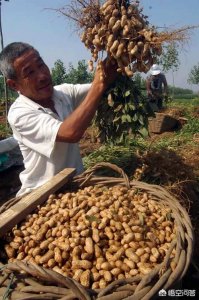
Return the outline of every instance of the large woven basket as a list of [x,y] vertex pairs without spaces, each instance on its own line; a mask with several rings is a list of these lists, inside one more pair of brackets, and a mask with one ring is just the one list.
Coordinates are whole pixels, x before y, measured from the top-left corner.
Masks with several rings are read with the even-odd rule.
[[[177,227],[177,237],[172,241],[171,246],[166,255],[163,262],[159,264],[148,274],[143,276],[137,275],[131,278],[116,280],[103,289],[99,290],[93,290],[87,289],[71,278],[64,276],[53,271],[27,262],[19,261],[5,265],[1,264],[0,267],[1,271],[0,276],[0,299],[15,299],[19,300],[34,299],[50,299],[73,300],[77,299],[86,300],[138,300],[155,299],[158,295],[158,291],[170,289],[180,282],[187,270],[191,260],[193,248],[193,231],[189,216],[186,211],[175,198],[163,188],[159,186],[147,184],[143,182],[133,181],[129,182],[128,178],[123,170],[114,165],[107,163],[101,163],[86,171],[82,175],[75,177],[72,181],[72,185],[81,188],[88,186],[98,185],[105,186],[121,185],[126,186],[130,189],[135,188],[148,193],[152,196],[154,200],[171,208],[173,217]],[[97,176],[96,171],[105,167],[110,168],[120,174],[123,178]],[[172,271],[171,266],[170,255],[173,249],[175,249],[175,256],[173,259],[177,267]]]
[[163,113],[155,113],[155,118],[150,118],[149,121],[149,132],[156,133],[161,133],[163,132],[172,130],[176,125],[177,124],[177,120],[171,116],[167,115]]

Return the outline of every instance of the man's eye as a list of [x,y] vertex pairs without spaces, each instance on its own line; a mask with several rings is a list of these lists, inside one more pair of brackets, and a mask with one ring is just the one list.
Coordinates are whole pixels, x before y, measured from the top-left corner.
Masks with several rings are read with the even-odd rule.
[[30,74],[34,74],[32,73],[35,71],[31,70],[27,73],[27,76],[32,75]]
[[34,72],[33,70],[29,70],[31,71],[27,71],[24,75],[24,77],[28,77],[32,75]]

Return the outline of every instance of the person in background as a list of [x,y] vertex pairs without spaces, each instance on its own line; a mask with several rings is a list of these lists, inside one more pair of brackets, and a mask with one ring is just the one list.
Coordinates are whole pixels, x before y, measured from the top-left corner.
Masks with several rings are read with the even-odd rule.
[[168,88],[167,81],[165,76],[161,71],[158,65],[157,64],[153,64],[149,72],[151,74],[147,77],[146,82],[147,95],[150,103],[155,104],[155,105],[157,109],[155,110],[161,110],[163,107],[163,102],[164,98],[168,96]]
[[[23,156],[24,170],[20,175],[20,179],[22,183],[21,188],[17,195],[22,195],[29,192],[45,183],[55,175],[65,168],[75,168],[78,175],[83,171],[83,166],[78,143],[94,116],[102,96],[107,88],[115,79],[117,75],[116,71],[117,67],[114,62],[106,59],[103,63],[101,70],[97,68],[92,84],[80,84],[74,85],[65,83],[61,85],[53,87],[50,71],[37,50],[32,46],[26,43],[19,42],[15,42],[6,46],[0,54],[0,70],[5,77],[8,86],[12,89],[18,92],[19,96],[11,106],[8,115],[8,120],[13,132],[13,136],[17,141]],[[100,75],[103,70],[103,81]]]

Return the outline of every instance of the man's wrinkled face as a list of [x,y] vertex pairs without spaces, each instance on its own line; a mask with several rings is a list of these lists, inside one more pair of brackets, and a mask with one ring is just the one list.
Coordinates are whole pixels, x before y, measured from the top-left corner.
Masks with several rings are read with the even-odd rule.
[[11,80],[11,87],[18,91],[23,95],[38,103],[42,104],[43,101],[47,101],[51,99],[53,91],[52,78],[49,69],[37,52],[32,50],[26,52],[21,56],[15,60],[13,65],[16,73],[16,79]]

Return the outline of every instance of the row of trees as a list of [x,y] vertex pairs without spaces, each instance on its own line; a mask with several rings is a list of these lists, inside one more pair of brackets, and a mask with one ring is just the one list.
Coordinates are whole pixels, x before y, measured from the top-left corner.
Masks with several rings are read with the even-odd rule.
[[54,64],[54,66],[51,71],[53,83],[54,85],[58,85],[64,82],[75,84],[79,83],[79,84],[91,82],[93,78],[93,74],[89,72],[88,71],[88,67],[84,59],[79,61],[78,62],[76,69],[71,62],[67,70],[63,63],[59,58]]
[[189,74],[188,82],[192,84],[199,84],[199,62],[198,64],[194,66],[191,70]]
[[[92,81],[93,75],[92,73],[88,72],[87,63],[83,60],[78,61],[77,67],[75,68],[72,63],[70,63],[68,68],[66,68],[63,62],[59,59],[54,63],[54,67],[52,69],[52,77],[54,85],[58,85],[64,82],[76,84],[77,83],[87,83]],[[184,89],[179,87],[169,86],[169,91],[174,95],[193,95],[193,91],[190,89]],[[139,74],[141,73],[136,73],[133,79],[136,83],[136,84],[141,90],[145,90],[146,89],[145,85],[145,81],[144,78]],[[165,59],[164,66],[164,70],[169,68],[169,64],[167,64]],[[178,68],[177,61],[176,62],[174,66],[174,64],[170,64],[173,68]],[[168,57],[168,62],[169,60],[169,55]]]

